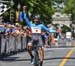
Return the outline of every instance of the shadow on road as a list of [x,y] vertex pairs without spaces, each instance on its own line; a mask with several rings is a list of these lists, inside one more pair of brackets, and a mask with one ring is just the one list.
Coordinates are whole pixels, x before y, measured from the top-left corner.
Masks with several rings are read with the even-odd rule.
[[[30,61],[30,59],[17,59],[20,57],[8,57],[6,58],[1,58],[0,61],[10,62],[19,61]],[[75,57],[69,57],[71,58],[67,57],[57,57],[53,58],[47,58],[43,59],[46,61],[47,60],[51,60],[64,59],[75,59]]]

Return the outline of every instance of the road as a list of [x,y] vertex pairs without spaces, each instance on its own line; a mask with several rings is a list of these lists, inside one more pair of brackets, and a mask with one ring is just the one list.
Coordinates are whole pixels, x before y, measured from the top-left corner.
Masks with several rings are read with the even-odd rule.
[[[75,48],[45,48],[45,55],[44,62],[43,66],[75,66]],[[30,62],[30,57],[27,52],[21,52],[23,53],[19,53],[15,55],[9,56],[11,57],[3,58],[5,59],[0,61],[0,66],[33,66]],[[68,60],[68,58],[69,58],[69,59]]]

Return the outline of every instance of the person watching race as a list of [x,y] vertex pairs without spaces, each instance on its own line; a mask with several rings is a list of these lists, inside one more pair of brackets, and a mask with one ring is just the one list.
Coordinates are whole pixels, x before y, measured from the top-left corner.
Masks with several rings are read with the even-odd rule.
[[[40,66],[42,66],[43,63],[43,59],[44,59],[44,47],[43,47],[43,41],[41,36],[41,32],[42,30],[45,30],[45,31],[50,32],[50,30],[44,24],[42,24],[40,18],[38,18],[36,15],[33,19],[33,22],[31,22],[27,16],[26,12],[24,12],[24,18],[22,18],[22,14],[20,13],[20,21],[22,21],[24,19],[24,22],[26,22],[27,25],[31,29],[31,32],[32,32],[32,37],[31,40],[28,42],[28,53],[29,53],[29,55],[31,56],[31,63],[33,64],[34,62],[33,62],[34,61],[34,57],[32,53],[32,46],[33,46],[33,42],[36,37],[38,38],[38,46],[39,46],[38,52],[39,51]],[[37,33],[34,33],[37,32]],[[37,30],[37,31],[36,31]]]

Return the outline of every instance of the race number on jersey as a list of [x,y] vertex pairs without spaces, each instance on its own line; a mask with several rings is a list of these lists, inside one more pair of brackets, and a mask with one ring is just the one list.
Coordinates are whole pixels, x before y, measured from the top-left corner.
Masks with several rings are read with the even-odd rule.
[[33,34],[34,33],[41,33],[41,29],[37,28],[31,28]]

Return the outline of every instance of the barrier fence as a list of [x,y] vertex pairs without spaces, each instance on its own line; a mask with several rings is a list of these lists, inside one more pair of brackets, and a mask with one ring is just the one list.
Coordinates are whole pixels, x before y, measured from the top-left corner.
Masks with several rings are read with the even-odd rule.
[[[4,54],[2,53],[7,54],[11,52],[14,52],[21,51],[27,48],[27,40],[28,40],[26,36],[18,35],[15,36],[10,34],[6,36],[2,34],[0,34],[0,54]],[[68,40],[62,39],[63,40],[60,39],[57,41],[56,42],[54,45],[50,44],[50,41],[49,44],[51,47],[49,48],[54,47],[71,47],[69,46],[74,47],[75,45],[75,41],[73,40],[66,39]]]
[[27,48],[27,43],[26,40],[27,42],[26,36],[24,36],[18,35],[14,36],[10,34],[6,36],[5,36],[2,34],[0,34],[0,54],[6,54],[12,52],[22,51],[23,50]]

